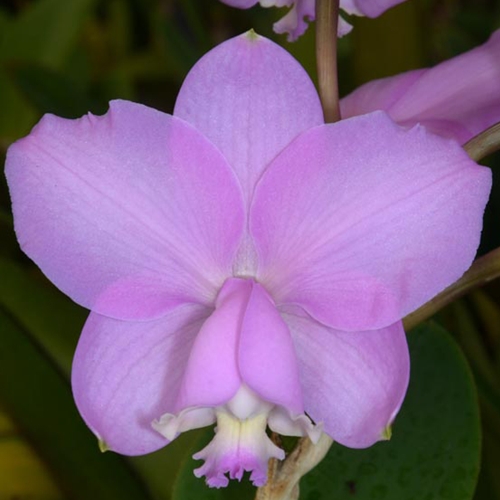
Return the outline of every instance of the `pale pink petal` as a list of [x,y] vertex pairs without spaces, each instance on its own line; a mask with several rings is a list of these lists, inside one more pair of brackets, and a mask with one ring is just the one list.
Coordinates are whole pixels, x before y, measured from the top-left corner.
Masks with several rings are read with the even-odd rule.
[[368,83],[363,85],[341,100],[341,112],[343,118],[348,118],[369,113],[378,110],[383,110],[389,114],[392,107],[407,95],[412,86],[429,70],[423,69],[410,71],[391,77],[373,80]]
[[217,149],[186,122],[143,106],[125,101],[114,101],[106,115],[99,117],[89,115],[77,120],[67,120],[47,115],[28,137],[17,142],[9,149],[6,170],[12,198],[16,232],[22,248],[57,286],[80,304],[108,316],[125,319],[152,318],[185,301],[211,302],[230,271],[243,226],[244,212],[240,189],[233,173]]
[[263,399],[282,406],[294,414],[303,414],[303,406],[296,355],[288,327],[284,322],[270,297],[263,287],[257,283],[253,283],[252,290],[247,303],[244,317],[241,324],[241,334],[239,342],[239,367],[242,379],[248,386],[260,395]]
[[337,32],[338,37],[342,37],[351,32],[353,28],[351,24],[350,24],[339,15],[338,19],[338,23]]
[[305,410],[316,423],[323,422],[325,432],[340,444],[354,448],[367,447],[382,439],[387,439],[387,430],[400,408],[408,385],[409,375],[409,357],[407,344],[401,321],[380,330],[361,332],[344,332],[330,329],[309,318],[283,314],[284,319],[288,324],[294,340],[301,374]]
[[298,304],[319,321],[333,328],[352,330],[376,329],[390,325],[418,307],[461,276],[472,262],[479,242],[484,208],[488,198],[491,184],[491,171],[475,164],[456,142],[427,133],[422,126],[409,131],[397,126],[381,111],[313,129],[300,136],[277,158],[266,172],[257,188],[250,215],[250,227],[259,257],[257,280],[268,290],[277,304]]
[[340,0],[340,7],[346,12],[350,14],[366,16],[373,18],[377,17],[390,8],[401,3],[406,0]]
[[255,184],[268,163],[298,134],[323,121],[320,102],[313,84],[300,64],[283,49],[269,40],[250,32],[225,42],[213,49],[196,64],[186,78],[178,96],[174,114],[192,124],[215,144],[225,156],[239,178],[247,200],[251,195]]
[[224,3],[230,6],[242,9],[247,9],[253,6],[259,2],[259,0],[220,0]]
[[494,124],[500,121],[500,94],[499,90],[500,72],[500,30],[494,33],[488,42],[472,50],[426,70],[417,70],[393,77],[367,83],[341,101],[342,116],[347,117],[363,114],[378,109],[385,110],[396,122],[409,126],[417,123],[421,123],[437,134],[454,138],[462,143]]
[[227,403],[236,393],[241,385],[241,379],[238,366],[238,345],[240,334],[241,324],[252,288],[252,282],[248,280],[230,279],[225,282],[217,298],[214,311],[203,325],[193,345],[185,371],[175,407],[175,414],[189,407],[205,406],[216,407]]
[[163,414],[173,411],[182,377],[194,339],[211,310],[199,305],[183,305],[160,319],[139,322],[115,320],[91,312],[80,338],[73,363],[72,380],[73,392],[78,409],[87,424],[108,449],[127,455],[137,455],[151,452],[165,445],[168,441],[151,428],[152,422]]
[[[289,42],[297,40],[306,30],[308,26],[307,21],[315,21],[315,0],[296,0],[293,6],[285,16],[273,25],[274,31],[279,34],[287,33]],[[342,35],[344,34],[340,28]]]

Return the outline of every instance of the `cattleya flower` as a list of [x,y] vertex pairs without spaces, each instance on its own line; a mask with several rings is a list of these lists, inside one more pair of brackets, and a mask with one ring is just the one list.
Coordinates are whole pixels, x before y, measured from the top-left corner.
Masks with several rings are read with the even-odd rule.
[[[290,11],[280,20],[273,27],[274,31],[279,34],[288,33],[288,41],[294,41],[306,31],[307,27],[307,21],[315,21],[315,0],[220,0],[225,4],[242,9],[246,9],[252,7],[258,3],[263,7],[290,7]],[[363,16],[374,18],[379,16],[388,9],[406,0],[340,0],[339,7],[346,13],[350,15]],[[339,15],[338,24],[338,36],[342,37],[351,31],[352,26]]]
[[456,142],[428,132],[424,127],[402,128],[381,111],[325,125],[318,96],[307,74],[287,52],[268,40],[250,32],[221,44],[200,60],[189,73],[179,93],[173,116],[127,101],[113,101],[107,115],[68,120],[47,114],[28,136],[9,148],[6,168],[13,204],[16,231],[22,248],[60,289],[91,311],[80,338],[73,365],[72,384],[77,407],[87,424],[108,449],[131,456],[155,451],[187,430],[216,424],[213,441],[193,457],[205,462],[195,473],[217,488],[248,471],[255,486],[265,484],[269,457],[282,459],[285,453],[268,439],[266,428],[285,435],[308,436],[315,442],[323,431],[343,445],[362,449],[384,438],[401,405],[408,384],[409,356],[401,319],[461,276],[472,262],[480,237],[483,211],[490,191],[491,172],[473,162]]

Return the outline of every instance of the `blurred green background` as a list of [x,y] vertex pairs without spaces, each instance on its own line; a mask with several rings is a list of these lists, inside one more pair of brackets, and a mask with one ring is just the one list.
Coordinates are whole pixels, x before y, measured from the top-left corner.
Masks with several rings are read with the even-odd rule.
[[[217,43],[252,28],[278,42],[295,55],[314,78],[314,27],[294,45],[272,32],[272,23],[284,14],[283,10],[257,8],[241,12],[214,0],[6,0],[0,4],[0,156],[2,160],[10,143],[26,134],[46,111],[65,117],[78,117],[87,112],[105,113],[109,99],[131,99],[171,113],[180,84],[191,66]],[[204,432],[190,432],[155,454],[129,459],[110,453],[100,454],[94,437],[83,424],[73,404],[69,383],[71,357],[87,313],[57,291],[19,250],[13,233],[8,192],[2,175],[0,191],[0,500],[227,498],[251,498],[253,493],[246,483],[218,492],[200,487],[201,481],[193,482],[191,455],[194,442],[206,440]],[[408,408],[436,404],[421,387],[462,380],[464,389],[445,397],[441,413],[463,414],[464,421],[449,415],[457,429],[463,429],[463,441],[472,436],[470,446],[479,453],[479,434],[473,423],[476,397],[480,404],[482,428],[482,463],[476,500],[500,500],[500,283],[494,282],[446,308],[435,319],[450,331],[468,360],[473,380],[463,359],[435,325],[409,336],[416,369],[429,365],[438,370],[415,384]],[[500,0],[409,0],[375,20],[353,19],[354,31],[339,43],[339,77],[342,96],[368,80],[434,64],[483,43],[500,24]],[[375,482],[369,494],[350,479],[335,485],[316,486],[325,480],[321,471],[303,484],[307,499],[388,498],[412,500]],[[481,254],[500,246],[500,154],[485,160],[495,170],[495,187],[486,215]],[[359,472],[362,476],[365,456],[375,464],[385,464],[375,447],[371,455],[349,455],[337,450],[327,459],[333,470],[349,479],[349,464],[360,462]],[[425,496],[415,496],[415,500],[471,498],[470,487],[445,489],[442,483]],[[450,425],[448,420],[411,424],[410,416],[400,426],[415,437],[423,429],[440,429]],[[471,457],[471,484],[475,483],[477,457]],[[447,454],[461,460],[461,451],[450,447]],[[420,481],[439,481],[431,471]],[[393,453],[398,464],[410,458]],[[428,460],[425,453],[411,460]],[[436,460],[443,461],[436,447]],[[347,460],[344,472],[339,466]]]

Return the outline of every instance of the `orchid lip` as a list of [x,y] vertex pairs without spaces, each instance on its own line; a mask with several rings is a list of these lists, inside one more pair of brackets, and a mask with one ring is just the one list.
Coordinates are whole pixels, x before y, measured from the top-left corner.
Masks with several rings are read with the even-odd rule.
[[222,487],[227,486],[229,479],[241,480],[245,471],[250,472],[250,479],[255,486],[263,486],[267,480],[267,463],[272,458],[283,460],[286,454],[271,441],[266,432],[266,427],[284,434],[299,436],[309,435],[313,442],[317,442],[322,431],[322,426],[313,424],[306,415],[293,416],[285,409],[262,399],[244,383],[243,383],[235,395],[224,405],[213,408],[187,408],[176,415],[167,413],[152,423],[152,427],[169,440],[174,440],[181,432],[213,424],[216,420],[215,436],[207,446],[192,456],[197,460],[205,460],[204,464],[193,472],[198,477],[205,476],[207,484],[212,487]]

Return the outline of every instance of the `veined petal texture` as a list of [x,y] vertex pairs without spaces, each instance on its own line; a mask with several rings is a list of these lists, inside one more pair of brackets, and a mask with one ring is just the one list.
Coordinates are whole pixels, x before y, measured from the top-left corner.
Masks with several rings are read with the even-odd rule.
[[152,452],[164,446],[168,441],[151,427],[152,421],[163,414],[173,412],[184,372],[194,340],[211,310],[199,305],[187,304],[177,308],[161,318],[148,321],[126,321],[111,319],[92,312],[86,323],[79,341],[73,364],[72,381],[73,394],[80,413],[89,427],[105,444],[110,450],[127,455],[138,455]]
[[78,303],[104,315],[124,319],[153,318],[184,302],[213,303],[219,288],[229,273],[242,232],[245,218],[241,192],[238,182],[226,161],[213,145],[190,125],[179,119],[140,105],[124,101],[114,101],[106,115],[99,117],[89,115],[77,120],[67,120],[48,115],[34,128],[30,135],[14,144],[9,150],[6,169],[13,205],[16,232],[22,248],[54,283]]
[[269,167],[257,188],[250,215],[250,230],[255,242],[259,260],[257,279],[271,294],[277,305],[298,304],[321,323],[342,330],[365,330],[386,327],[408,314],[460,277],[472,262],[479,243],[483,213],[491,185],[491,171],[473,162],[455,141],[442,139],[420,127],[408,131],[396,125],[382,111],[315,128],[301,135]]
[[252,32],[248,32],[221,44],[211,51],[197,63],[186,77],[177,99],[174,114],[190,123],[215,144],[225,156],[239,178],[246,200],[250,198],[257,180],[271,160],[300,133],[323,122],[322,110],[317,93],[309,77],[296,60],[276,44]]
[[307,317],[288,314],[282,314],[293,336],[299,363],[305,410],[315,422],[323,422],[325,432],[341,444],[354,448],[368,447],[380,440],[387,439],[387,430],[400,408],[408,385],[409,375],[409,359],[408,348],[402,323],[398,322],[381,330],[362,332],[347,332],[333,330]]

